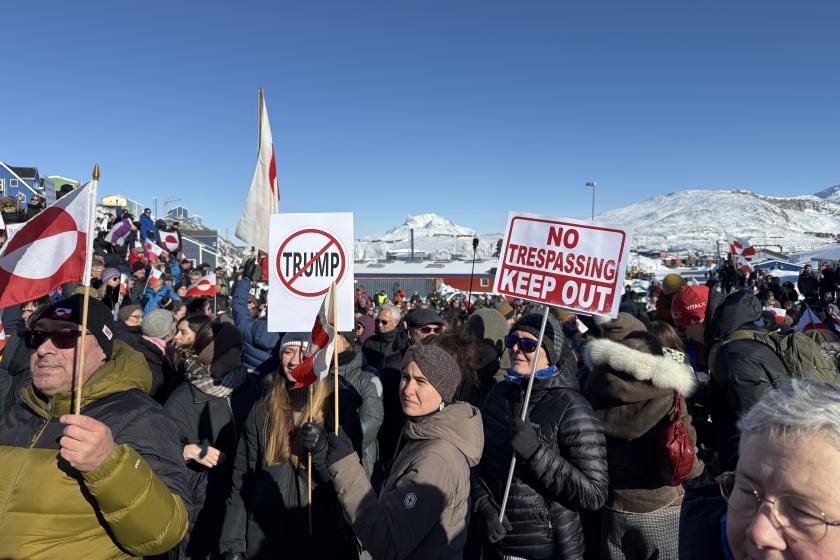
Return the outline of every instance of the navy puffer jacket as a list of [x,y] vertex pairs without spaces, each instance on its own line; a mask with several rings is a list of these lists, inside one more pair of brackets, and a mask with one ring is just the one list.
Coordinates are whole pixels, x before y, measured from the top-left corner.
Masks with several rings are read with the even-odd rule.
[[[608,488],[607,454],[603,427],[595,417],[588,401],[576,390],[570,388],[559,374],[546,379],[535,379],[529,409],[528,420],[537,427],[541,441],[538,450],[527,460],[518,459],[505,515],[514,528],[503,540],[495,545],[497,553],[533,559],[559,559],[570,560],[583,558],[584,544],[578,509],[597,510],[606,502]],[[474,511],[480,511],[484,500],[492,500],[497,508],[501,502],[513,450],[510,441],[514,415],[519,416],[526,386],[503,381],[492,389],[482,410],[485,438],[484,454],[473,487]]]
[[249,370],[254,370],[262,363],[271,357],[271,352],[280,341],[280,334],[268,332],[267,319],[254,319],[248,309],[248,299],[252,281],[248,278],[244,278],[236,283],[231,304],[234,322],[236,327],[242,335],[243,343],[243,365]]

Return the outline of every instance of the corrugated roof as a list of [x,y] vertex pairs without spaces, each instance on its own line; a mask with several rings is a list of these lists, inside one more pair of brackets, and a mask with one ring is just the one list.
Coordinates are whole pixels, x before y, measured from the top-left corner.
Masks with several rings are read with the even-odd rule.
[[[472,261],[456,261],[444,262],[428,261],[416,262],[395,261],[391,262],[354,262],[354,274],[359,275],[369,274],[374,275],[405,275],[428,276],[457,275],[470,274],[472,269]],[[477,260],[475,264],[475,275],[491,275],[498,264],[497,260]]]

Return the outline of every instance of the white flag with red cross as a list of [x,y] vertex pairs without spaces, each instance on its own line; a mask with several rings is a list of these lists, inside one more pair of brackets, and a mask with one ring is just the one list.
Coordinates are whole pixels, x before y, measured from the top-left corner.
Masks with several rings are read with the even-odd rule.
[[200,278],[196,283],[189,286],[186,295],[190,297],[212,297],[216,296],[216,278],[214,273],[208,273],[207,275]]
[[334,353],[335,337],[336,332],[335,327],[331,319],[334,315],[333,302],[334,302],[332,287],[325,296],[311,332],[311,340],[309,348],[309,355],[297,366],[292,370],[291,375],[295,380],[295,388],[305,387],[313,383],[317,383],[329,374]]
[[94,179],[63,197],[24,224],[17,232],[0,250],[0,309],[41,297],[65,282],[89,282],[91,263],[90,250],[95,199],[98,180]]

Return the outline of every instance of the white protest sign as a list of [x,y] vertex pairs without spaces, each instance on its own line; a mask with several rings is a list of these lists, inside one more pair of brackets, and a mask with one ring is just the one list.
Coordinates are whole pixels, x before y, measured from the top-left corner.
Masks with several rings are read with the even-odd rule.
[[565,308],[573,311],[613,317],[617,316],[633,230],[628,228],[585,221],[510,212],[495,281],[494,290],[500,294]]
[[268,330],[272,332],[311,331],[322,302],[334,280],[337,286],[338,331],[348,331],[354,328],[353,213],[291,213],[286,214],[272,214],[270,222],[270,266],[268,300]]

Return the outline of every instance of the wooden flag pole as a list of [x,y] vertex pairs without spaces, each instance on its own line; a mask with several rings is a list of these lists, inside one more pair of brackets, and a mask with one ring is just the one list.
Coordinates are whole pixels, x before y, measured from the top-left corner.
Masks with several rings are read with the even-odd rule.
[[84,379],[83,370],[86,344],[87,322],[88,324],[90,275],[92,256],[92,249],[94,233],[94,224],[96,193],[100,173],[98,164],[96,164],[92,175],[91,196],[86,244],[85,266],[82,281],[84,289],[82,316],[82,323],[80,327],[81,334],[78,340],[79,348],[75,370],[76,380],[74,406],[74,414],[80,414]]
[[[335,435],[338,435],[339,427],[339,378],[338,355],[338,346],[335,340],[333,344],[334,378],[334,409],[335,407],[334,425]],[[333,308],[332,319],[335,335],[336,337],[338,332],[337,323],[337,291],[335,282],[334,280],[331,286],[332,304]]]

